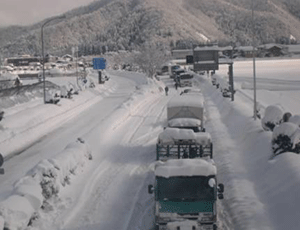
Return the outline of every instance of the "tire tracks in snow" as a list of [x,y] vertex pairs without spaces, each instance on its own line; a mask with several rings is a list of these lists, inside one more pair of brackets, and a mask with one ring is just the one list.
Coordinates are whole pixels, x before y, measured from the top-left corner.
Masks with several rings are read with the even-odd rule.
[[[98,213],[106,204],[105,203],[111,194],[110,193],[113,187],[115,187],[118,182],[120,177],[134,177],[138,180],[140,185],[135,192],[132,203],[124,223],[123,223],[123,229],[127,229],[126,225],[129,225],[136,205],[138,206],[140,192],[144,189],[144,182],[149,172],[149,165],[155,158],[155,148],[150,145],[150,147],[140,148],[145,151],[132,154],[130,151],[131,147],[134,151],[136,142],[134,140],[136,133],[142,128],[144,123],[150,117],[156,121],[162,117],[162,109],[156,110],[157,105],[161,100],[161,95],[160,95],[147,100],[148,103],[142,103],[136,107],[131,112],[122,122],[118,122],[118,126],[114,127],[113,131],[117,136],[119,147],[110,146],[105,150],[112,153],[116,152],[115,156],[107,157],[106,161],[101,163],[93,175],[85,189],[86,192],[92,190],[96,191],[91,194],[86,193],[85,196],[88,195],[93,198],[89,202],[90,205],[84,205],[84,196],[81,203],[86,207],[88,207],[86,213],[77,221],[77,226],[84,222],[91,226],[95,226],[95,213]],[[151,135],[147,137],[139,140],[138,146],[147,145],[150,140],[151,142]],[[64,227],[68,225],[78,216],[74,211],[73,215],[69,216],[68,220],[61,226]],[[129,160],[125,158],[133,158],[137,156],[141,158],[136,161],[135,165],[125,164]],[[154,112],[159,111],[159,117],[149,115]],[[110,224],[105,223],[101,226],[111,227]],[[122,145],[129,149],[122,150]],[[122,135],[125,129],[127,131],[126,135]],[[105,170],[99,169],[105,166]],[[77,210],[82,210],[82,208],[77,208]],[[167,102],[163,102],[164,106]],[[134,183],[131,180],[130,183]]]

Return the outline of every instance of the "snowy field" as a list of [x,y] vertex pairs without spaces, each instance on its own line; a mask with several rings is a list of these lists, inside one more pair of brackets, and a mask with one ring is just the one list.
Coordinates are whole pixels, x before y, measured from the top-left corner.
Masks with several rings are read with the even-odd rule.
[[[60,100],[59,105],[44,105],[41,98],[34,98],[30,101],[5,109],[5,118],[1,121],[0,150],[6,158],[4,164],[5,174],[0,176],[0,228],[35,230],[59,229],[70,230],[80,229],[149,230],[153,228],[154,198],[147,193],[147,185],[153,183],[152,164],[155,160],[155,146],[158,136],[166,125],[166,105],[170,99],[180,93],[181,89],[175,90],[172,79],[167,76],[162,76],[161,81],[147,80],[143,74],[119,71],[109,71],[110,80],[103,85],[98,85],[92,89],[87,89],[69,99]],[[214,146],[214,159],[217,165],[218,182],[225,184],[224,200],[218,202],[219,229],[298,230],[300,223],[298,208],[300,204],[299,190],[300,186],[300,157],[293,153],[285,153],[271,160],[271,132],[263,131],[260,120],[253,121],[252,61],[239,61],[234,63],[235,101],[222,97],[221,93],[211,83],[210,76],[195,76],[194,88],[201,88],[205,102],[205,128],[211,135]],[[299,90],[300,86],[300,60],[283,60],[257,61],[257,89],[258,100],[262,107],[278,103],[287,111],[293,114],[300,114]],[[223,65],[217,74],[225,77],[228,68]],[[165,96],[163,90],[165,84],[170,88],[169,96]],[[97,79],[97,73],[90,72],[90,77]]]

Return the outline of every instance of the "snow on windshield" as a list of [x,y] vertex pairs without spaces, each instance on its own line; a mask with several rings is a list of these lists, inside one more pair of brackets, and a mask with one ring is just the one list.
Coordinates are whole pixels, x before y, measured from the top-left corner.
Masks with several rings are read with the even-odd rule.
[[206,133],[202,132],[195,133],[193,130],[189,129],[170,128],[166,128],[163,132],[159,134],[158,141],[158,143],[163,144],[173,144],[177,141],[182,140],[190,140],[194,141],[198,144],[203,145],[209,145],[211,142],[211,136],[209,133],[205,132]]
[[209,159],[210,160],[198,159],[170,159],[169,161],[163,162],[160,161],[156,163],[155,171],[155,175],[158,176],[167,178],[171,177],[180,176],[205,176],[216,175],[217,171],[216,167],[213,160]]

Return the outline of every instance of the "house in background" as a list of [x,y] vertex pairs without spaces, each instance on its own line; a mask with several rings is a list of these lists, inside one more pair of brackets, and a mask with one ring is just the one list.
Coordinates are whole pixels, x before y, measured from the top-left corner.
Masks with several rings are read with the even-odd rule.
[[[240,54],[239,56],[247,58],[249,58],[253,57],[253,47],[251,46],[240,46],[235,49],[237,49],[239,54]],[[257,49],[255,49],[255,52],[257,52]],[[255,56],[257,56],[257,53],[255,53]]]
[[67,55],[63,55],[61,58],[62,60],[70,62],[74,60],[74,57],[72,55],[66,54]]
[[258,46],[258,56],[263,57],[278,57],[283,55],[287,53],[287,49],[283,46],[279,44],[271,43],[270,44],[266,44]]

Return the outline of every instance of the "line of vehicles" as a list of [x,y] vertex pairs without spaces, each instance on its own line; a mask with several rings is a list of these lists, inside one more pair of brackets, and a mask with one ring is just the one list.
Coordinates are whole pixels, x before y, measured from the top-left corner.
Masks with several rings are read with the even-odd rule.
[[155,181],[154,185],[148,185],[148,193],[155,195],[155,230],[178,230],[182,229],[199,230],[217,230],[217,207],[216,203],[217,199],[223,199],[224,184],[217,184],[217,170],[213,158],[213,145],[211,135],[205,131],[204,124],[204,100],[201,91],[190,89],[171,99],[167,105],[167,127],[159,134],[156,146],[156,160],[154,172],[155,176]]
[[186,70],[182,68],[178,65],[169,65],[168,67],[168,71],[170,75],[171,78],[173,78],[178,87],[192,86],[192,81],[194,76],[193,75],[191,72],[187,72]]

